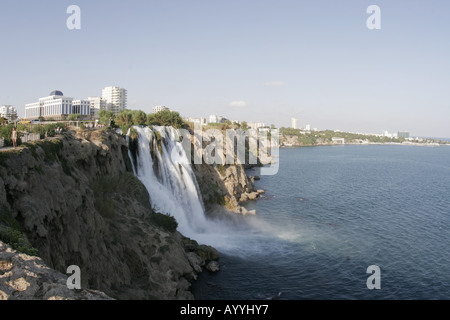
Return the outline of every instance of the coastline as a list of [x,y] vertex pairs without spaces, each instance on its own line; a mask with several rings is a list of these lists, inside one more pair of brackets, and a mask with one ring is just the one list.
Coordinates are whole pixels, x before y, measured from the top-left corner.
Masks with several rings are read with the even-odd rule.
[[335,146],[355,146],[353,145],[362,146],[369,146],[382,145],[401,146],[405,146],[426,147],[431,147],[450,146],[450,144],[428,143],[398,143],[392,142],[390,143],[351,143],[337,144],[333,143],[323,144],[299,145],[280,145],[280,148],[287,149],[292,148],[313,147]]

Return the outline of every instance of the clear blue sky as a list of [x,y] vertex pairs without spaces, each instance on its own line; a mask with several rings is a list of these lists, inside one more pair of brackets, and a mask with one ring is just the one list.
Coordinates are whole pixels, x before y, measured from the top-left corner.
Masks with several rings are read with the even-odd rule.
[[[223,115],[231,119],[262,122],[289,127],[291,117],[298,118],[301,126],[309,124],[320,129],[372,132],[407,130],[414,135],[450,137],[450,1],[312,0],[308,1],[260,0],[165,0],[161,1],[63,0],[1,0],[0,5],[0,104],[11,104],[17,107],[20,115],[24,115],[24,106],[57,89],[74,98],[99,97],[104,86],[117,85],[128,89],[129,107],[149,112],[154,105],[165,105],[180,112],[184,116],[207,117],[211,114]],[[81,8],[81,30],[66,29],[67,7],[73,3]],[[373,3],[381,8],[381,30],[368,30],[366,8]]]

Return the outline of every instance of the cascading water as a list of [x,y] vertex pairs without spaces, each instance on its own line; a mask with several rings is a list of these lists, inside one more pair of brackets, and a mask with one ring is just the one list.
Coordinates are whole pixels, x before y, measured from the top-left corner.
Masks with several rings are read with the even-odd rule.
[[[150,195],[152,205],[156,211],[174,216],[178,223],[180,232],[185,235],[191,237],[197,234],[205,232],[207,228],[207,222],[196,179],[181,143],[179,141],[179,137],[177,131],[171,127],[162,127],[154,126],[153,130],[148,127],[136,127],[133,128],[139,133],[138,142],[138,155],[136,161],[135,174],[143,183],[147,189]],[[159,135],[160,139],[156,136]]]
[[138,133],[138,142],[136,159],[129,153],[135,174],[147,188],[153,208],[158,212],[172,215],[178,221],[178,230],[184,235],[196,240],[200,243],[211,245],[223,252],[245,255],[244,251],[257,252],[265,252],[266,248],[261,247],[257,236],[272,228],[256,217],[246,217],[230,214],[225,211],[219,217],[209,218],[205,213],[195,175],[192,169],[192,165],[183,148],[177,130],[171,127],[152,126],[154,128],[134,126],[134,130]]

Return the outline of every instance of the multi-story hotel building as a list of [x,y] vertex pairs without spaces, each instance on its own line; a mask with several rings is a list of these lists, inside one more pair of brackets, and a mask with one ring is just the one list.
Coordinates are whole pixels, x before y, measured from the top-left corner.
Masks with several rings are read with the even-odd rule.
[[68,115],[74,114],[78,114],[84,118],[90,118],[90,102],[86,100],[75,100],[70,97],[65,97],[61,91],[52,91],[48,97],[40,98],[38,102],[27,104],[25,107],[25,119],[37,119],[41,117],[48,120],[66,120]]
[[102,91],[102,99],[104,99],[105,100],[107,105],[107,109],[115,113],[116,115],[127,108],[127,90],[123,88],[121,88],[114,86],[108,86],[110,87],[105,87]]

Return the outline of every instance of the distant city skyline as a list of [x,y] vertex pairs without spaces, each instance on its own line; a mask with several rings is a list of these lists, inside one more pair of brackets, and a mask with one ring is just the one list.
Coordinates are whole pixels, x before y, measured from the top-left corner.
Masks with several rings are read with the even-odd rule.
[[[187,117],[209,117],[212,113],[229,118],[290,127],[292,118],[298,119],[298,127],[303,128],[309,123],[313,128],[372,133],[407,131],[413,136],[450,137],[450,84],[448,78],[450,71],[450,44],[448,40],[450,3],[442,1],[437,4],[424,1],[268,1],[148,1],[86,1],[17,0],[0,3],[0,95],[0,105],[11,105],[17,109],[19,116],[25,116],[25,105],[56,89],[77,97],[96,97],[105,86],[116,86],[128,89],[128,109],[141,109],[149,114],[155,106],[165,106]],[[369,16],[365,10],[374,3],[381,8],[381,30],[369,30],[365,24]],[[70,15],[65,11],[72,3],[80,7],[81,30],[69,30],[65,23]]]

